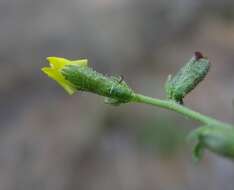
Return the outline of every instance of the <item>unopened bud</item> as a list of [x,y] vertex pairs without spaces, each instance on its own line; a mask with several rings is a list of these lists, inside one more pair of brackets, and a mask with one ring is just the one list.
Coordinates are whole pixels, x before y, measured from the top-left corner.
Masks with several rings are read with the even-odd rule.
[[207,74],[209,70],[210,66],[209,60],[203,56],[200,52],[195,52],[193,57],[189,60],[189,62],[184,65],[173,77],[170,74],[165,85],[165,89],[168,100],[169,99],[175,100],[177,102],[183,104],[183,98],[191,91],[204,79]]

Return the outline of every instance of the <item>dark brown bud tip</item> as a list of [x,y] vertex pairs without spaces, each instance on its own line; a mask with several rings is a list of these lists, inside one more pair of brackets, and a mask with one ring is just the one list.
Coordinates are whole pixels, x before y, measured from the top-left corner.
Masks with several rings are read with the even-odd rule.
[[195,52],[194,53],[195,59],[198,60],[204,58],[204,57],[201,52],[197,51]]

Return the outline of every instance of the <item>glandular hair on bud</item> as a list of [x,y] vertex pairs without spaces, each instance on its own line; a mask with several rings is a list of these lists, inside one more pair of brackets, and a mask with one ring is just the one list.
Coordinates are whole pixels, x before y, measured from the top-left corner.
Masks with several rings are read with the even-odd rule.
[[133,92],[123,80],[119,81],[117,78],[113,77],[104,76],[104,75],[93,70],[92,68],[88,67],[82,67],[74,65],[65,65],[61,72],[65,79],[74,85],[77,89],[77,90],[91,92],[113,99],[115,104],[126,103],[130,101],[133,97]]
[[210,63],[208,59],[203,56],[200,52],[195,52],[193,57],[172,77],[171,75],[169,76],[167,81],[165,85],[165,89],[167,98],[175,101],[182,104],[183,102],[183,98],[191,91],[204,79],[208,72],[210,67]]
[[193,139],[197,141],[197,143],[194,149],[193,156],[198,160],[201,158],[203,150],[207,149],[220,155],[231,159],[234,159],[234,128],[230,127],[216,126],[212,126],[208,125],[210,126],[205,126],[197,129],[190,134],[190,139]]

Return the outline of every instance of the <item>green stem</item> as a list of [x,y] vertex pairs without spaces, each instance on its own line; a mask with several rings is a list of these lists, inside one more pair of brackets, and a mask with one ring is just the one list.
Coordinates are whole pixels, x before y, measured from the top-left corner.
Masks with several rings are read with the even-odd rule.
[[216,125],[228,127],[231,127],[231,125],[224,123],[210,117],[204,115],[198,112],[194,111],[175,102],[170,100],[162,100],[154,98],[153,98],[139,94],[135,94],[133,99],[132,102],[148,104],[151,105],[175,111],[175,112],[183,114],[183,115],[195,120],[199,121],[204,124],[209,125]]

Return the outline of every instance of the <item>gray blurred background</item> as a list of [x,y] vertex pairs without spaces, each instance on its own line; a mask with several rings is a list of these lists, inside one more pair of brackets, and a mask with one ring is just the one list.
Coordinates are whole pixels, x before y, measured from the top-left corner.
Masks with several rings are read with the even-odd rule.
[[202,189],[211,190],[234,190],[234,163],[207,152],[203,160],[197,165],[192,164],[191,153],[192,145],[186,142],[186,134],[200,124],[174,113],[150,106],[129,104],[116,107],[104,104],[102,97],[82,92],[70,97],[54,82],[41,73],[40,68],[48,64],[45,59],[48,56],[58,56],[73,59],[88,58],[91,66],[101,72],[118,76],[122,75],[133,89],[146,95],[164,98],[163,86],[168,74],[174,73],[198,50],[208,56],[212,63],[212,67],[207,79],[184,100],[186,105],[205,114],[213,116],[218,119],[233,123],[232,101],[234,96],[234,0],[228,0],[102,0],[0,0],[0,136],[0,190],[127,190],[195,190]]

